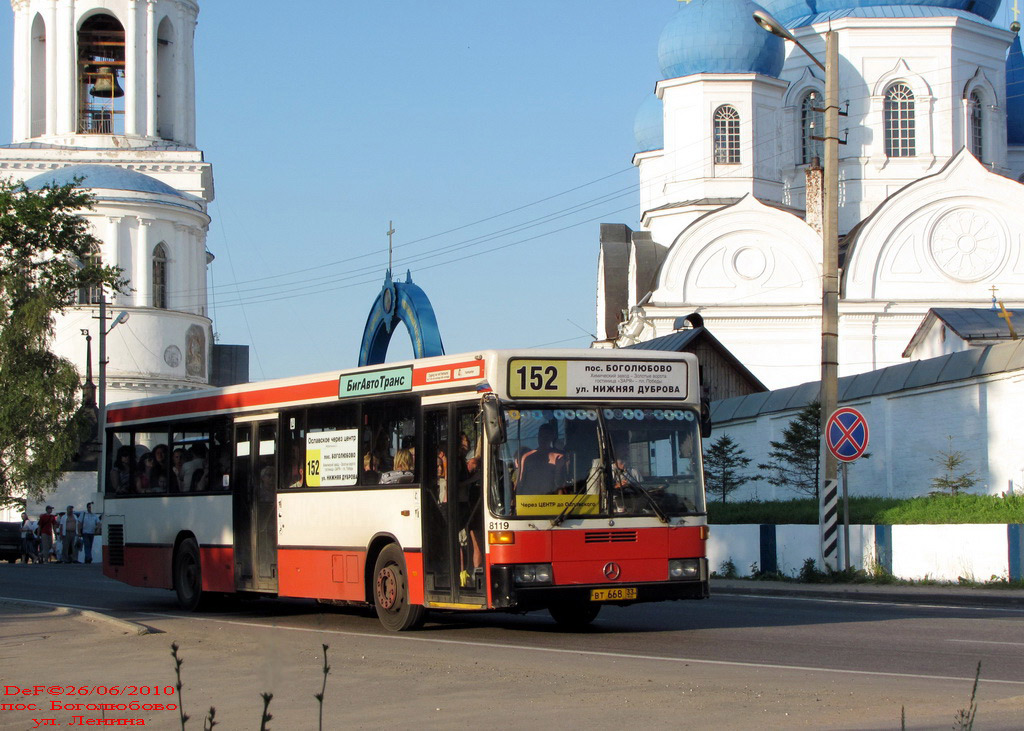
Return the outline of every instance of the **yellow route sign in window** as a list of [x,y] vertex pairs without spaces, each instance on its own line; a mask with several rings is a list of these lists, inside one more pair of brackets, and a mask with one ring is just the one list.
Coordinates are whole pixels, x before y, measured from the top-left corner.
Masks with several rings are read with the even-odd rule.
[[580,359],[566,360],[510,359],[508,367],[508,394],[511,398],[540,399],[658,400],[687,398],[688,366],[684,361],[609,360],[595,361]]

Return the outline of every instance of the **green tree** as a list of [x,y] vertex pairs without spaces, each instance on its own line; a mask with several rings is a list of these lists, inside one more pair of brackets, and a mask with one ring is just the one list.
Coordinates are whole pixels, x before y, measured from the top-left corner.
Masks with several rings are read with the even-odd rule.
[[724,433],[709,446],[704,453],[703,460],[706,492],[720,496],[724,505],[728,495],[748,482],[759,479],[756,475],[743,474],[742,471],[750,465],[752,459],[744,456],[744,451],[728,434]]
[[757,465],[764,473],[763,479],[775,486],[786,487],[795,491],[819,499],[819,453],[821,440],[820,421],[820,404],[816,401],[805,406],[784,430],[782,440],[770,442],[769,462]]
[[939,451],[938,455],[930,459],[941,467],[942,475],[931,479],[932,488],[931,495],[948,495],[955,496],[974,487],[980,480],[975,477],[976,470],[965,471],[966,458],[963,453],[953,448],[953,437],[949,434],[947,449]]
[[125,284],[118,269],[98,263],[99,244],[80,212],[92,206],[92,196],[74,185],[48,187],[32,192],[23,185],[0,180],[0,502],[11,503],[21,494],[38,499],[53,489],[80,443],[79,425],[75,417],[80,376],[72,363],[53,354],[48,348],[54,333],[54,315],[75,303],[80,287],[105,286],[119,292]]

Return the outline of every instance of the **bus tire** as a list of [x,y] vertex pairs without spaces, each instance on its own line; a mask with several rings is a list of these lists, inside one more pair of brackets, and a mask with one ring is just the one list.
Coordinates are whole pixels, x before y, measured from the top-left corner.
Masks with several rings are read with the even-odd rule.
[[420,627],[425,619],[426,611],[423,606],[410,604],[407,571],[403,553],[397,545],[392,543],[384,547],[376,559],[373,576],[372,587],[375,608],[380,621],[385,628],[391,631],[404,631]]
[[173,583],[179,606],[188,611],[196,611],[202,608],[208,602],[209,596],[202,591],[202,577],[200,556],[197,541],[190,537],[183,540],[176,548],[173,565]]
[[600,612],[601,605],[595,602],[567,602],[563,603],[553,604],[549,607],[549,612],[556,623],[567,630],[580,630],[592,623]]

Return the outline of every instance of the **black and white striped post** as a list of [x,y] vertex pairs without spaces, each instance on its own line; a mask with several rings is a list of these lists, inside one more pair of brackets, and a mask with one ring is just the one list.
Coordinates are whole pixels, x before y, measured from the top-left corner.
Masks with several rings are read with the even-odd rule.
[[838,570],[838,551],[839,541],[838,522],[839,518],[838,503],[838,480],[827,480],[824,485],[820,497],[820,513],[821,518],[820,527],[822,556],[821,557],[823,565],[833,571]]

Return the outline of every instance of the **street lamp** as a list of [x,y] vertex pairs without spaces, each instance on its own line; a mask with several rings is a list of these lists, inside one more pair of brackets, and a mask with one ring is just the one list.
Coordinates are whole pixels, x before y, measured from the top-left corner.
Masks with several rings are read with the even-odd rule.
[[97,471],[97,492],[104,493],[104,474],[105,470],[107,445],[105,433],[106,425],[106,337],[115,328],[129,319],[129,313],[125,311],[120,312],[108,328],[106,322],[106,304],[105,293],[101,292],[99,304],[99,374],[98,397],[98,433],[101,447],[100,460]]
[[[820,396],[821,420],[820,428],[821,438],[820,450],[824,489],[820,492],[821,514],[824,518],[826,504],[831,500],[835,502],[838,462],[826,446],[826,424],[838,405],[838,303],[839,299],[838,258],[838,34],[830,28],[825,35],[825,64],[816,57],[787,29],[765,11],[759,10],[753,13],[754,20],[765,30],[793,43],[825,73],[825,117],[823,174],[825,183],[822,235],[823,240],[821,366]],[[838,533],[834,520],[831,532],[822,532],[822,557],[826,565],[834,569],[838,567]]]

